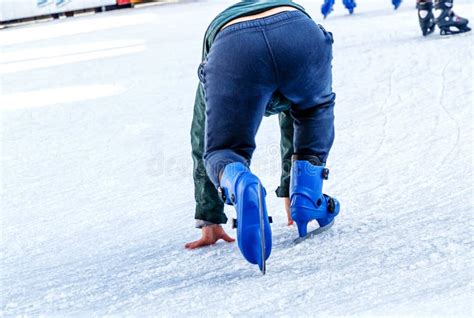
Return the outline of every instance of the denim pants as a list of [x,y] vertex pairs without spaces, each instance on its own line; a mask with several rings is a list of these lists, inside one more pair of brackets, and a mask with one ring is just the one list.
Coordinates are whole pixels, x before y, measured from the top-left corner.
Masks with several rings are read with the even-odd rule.
[[214,185],[219,186],[219,175],[228,163],[241,162],[248,166],[256,146],[255,137],[267,106],[273,94],[278,92],[291,102],[291,115],[294,120],[294,150],[296,154],[317,156],[324,164],[334,140],[334,116],[333,112],[335,95],[332,91],[332,36],[302,12],[298,11],[288,11],[264,18],[238,23],[227,27],[218,34],[205,61],[200,66],[200,78],[205,91],[206,105],[206,123],[204,160],[207,172]]

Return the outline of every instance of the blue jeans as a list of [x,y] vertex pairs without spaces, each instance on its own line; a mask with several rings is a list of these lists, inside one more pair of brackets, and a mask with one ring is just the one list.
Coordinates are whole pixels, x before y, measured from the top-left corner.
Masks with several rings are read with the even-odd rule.
[[294,149],[296,154],[307,155],[316,155],[324,164],[334,140],[334,116],[333,112],[335,95],[332,91],[332,36],[303,13],[299,11],[288,11],[264,18],[238,23],[227,27],[218,34],[205,62],[201,65],[200,74],[201,81],[204,86],[206,101],[206,135],[204,159],[207,173],[214,184],[219,186],[219,175],[227,164],[240,161],[248,166],[255,148],[255,137],[267,106],[273,94],[278,92],[292,102],[291,115],[294,120]]

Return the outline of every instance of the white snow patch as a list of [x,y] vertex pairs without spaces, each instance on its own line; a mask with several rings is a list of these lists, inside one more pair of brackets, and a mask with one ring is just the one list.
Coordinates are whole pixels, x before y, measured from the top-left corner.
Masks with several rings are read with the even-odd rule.
[[[241,257],[237,245],[220,242],[215,246],[192,252],[184,250],[184,244],[200,235],[194,227],[194,203],[189,134],[203,34],[211,19],[233,1],[209,0],[192,3],[119,11],[0,30],[1,55],[0,138],[1,199],[0,204],[0,316],[249,316],[472,317],[473,205],[473,138],[472,33],[441,38],[437,32],[423,39],[413,3],[406,2],[395,12],[389,0],[367,0],[359,2],[354,15],[350,17],[339,0],[326,21],[320,16],[320,3],[310,0],[299,0],[319,23],[334,34],[334,89],[336,93],[336,140],[328,161],[331,172],[324,191],[340,199],[342,210],[333,228],[320,236],[293,247],[297,229],[286,227],[283,203],[272,194],[279,182],[279,129],[276,117],[265,119],[260,127],[252,167],[267,188],[267,206],[275,222],[272,226],[274,246],[265,278]],[[455,12],[473,21],[471,0],[455,0]],[[234,215],[232,207],[225,207],[229,218]]]
[[9,111],[19,109],[32,108],[69,103],[91,100],[103,97],[115,95],[119,94],[124,89],[117,85],[82,85],[80,86],[61,87],[27,92],[0,95],[2,102],[0,109],[2,111]]

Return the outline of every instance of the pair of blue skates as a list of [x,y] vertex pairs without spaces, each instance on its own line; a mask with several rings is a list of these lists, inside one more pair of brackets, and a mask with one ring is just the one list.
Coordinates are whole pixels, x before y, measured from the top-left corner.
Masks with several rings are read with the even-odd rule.
[[[243,256],[248,262],[258,265],[264,275],[266,271],[266,260],[270,257],[272,246],[272,235],[270,225],[271,220],[267,213],[265,199],[266,193],[259,179],[242,163],[233,163],[226,166],[221,177],[220,192],[225,203],[235,206],[237,214],[236,226],[238,245]],[[303,160],[294,159],[292,164],[290,192],[291,208],[291,215],[298,228],[299,238],[294,242],[297,243],[313,235],[324,231],[331,227],[340,209],[338,201],[322,193],[322,182],[327,179],[329,170],[320,165],[319,160],[312,156]],[[320,227],[308,234],[307,225],[311,220],[316,220]]]
[[[333,11],[333,7],[335,3],[335,0],[325,0],[321,8],[321,12],[325,18]],[[357,5],[355,1],[356,0],[343,0],[344,7],[350,12],[348,13],[353,14],[354,10]]]
[[[325,18],[333,11],[333,7],[335,3],[335,0],[324,0],[324,2],[321,8],[321,12]],[[344,7],[350,12],[348,13],[353,14],[354,10],[355,9],[357,5],[355,1],[356,0],[343,0]],[[399,7],[402,1],[403,0],[391,0],[395,10]]]

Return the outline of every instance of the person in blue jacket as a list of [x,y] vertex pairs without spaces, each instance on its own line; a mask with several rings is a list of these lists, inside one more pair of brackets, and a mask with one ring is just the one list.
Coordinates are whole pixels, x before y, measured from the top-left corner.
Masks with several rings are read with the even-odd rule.
[[300,238],[307,236],[307,223],[315,219],[321,227],[330,226],[339,210],[338,201],[322,193],[322,183],[328,174],[325,164],[334,140],[334,115],[335,95],[332,89],[332,35],[312,20],[302,7],[289,0],[242,1],[227,9],[215,18],[206,32],[199,74],[200,82],[196,99],[191,135],[192,139],[197,208],[196,218],[202,231],[201,239],[185,245],[191,249],[213,244],[220,239],[232,241],[220,225],[227,220],[218,204],[212,204],[213,211],[206,212],[199,203],[218,196],[224,203],[235,206],[237,214],[237,241],[242,254],[251,264],[258,264],[261,269],[270,254],[272,245],[271,232],[265,201],[266,192],[261,181],[250,169],[251,158],[256,147],[255,138],[264,114],[286,112],[291,119],[291,129],[285,124],[285,129],[291,133],[291,179],[288,191],[291,215],[297,225]]

